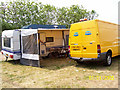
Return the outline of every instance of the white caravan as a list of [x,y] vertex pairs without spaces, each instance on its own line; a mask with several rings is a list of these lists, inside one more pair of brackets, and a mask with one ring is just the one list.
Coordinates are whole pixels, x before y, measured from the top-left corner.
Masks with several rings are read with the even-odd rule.
[[[53,49],[53,46],[51,52],[50,49],[47,51],[47,47],[45,43],[46,43],[46,36],[43,36],[41,33],[44,31],[50,31],[49,35],[50,34],[53,32],[55,32],[55,30],[61,32],[65,32],[63,34],[59,33],[58,37],[59,36],[64,37],[68,34],[66,34],[66,31],[69,31],[68,29],[54,29],[56,30],[50,29],[39,29],[41,30],[37,29],[19,29],[15,30],[6,30],[2,32],[2,49],[1,53],[6,56],[6,62],[8,57],[13,58],[11,59],[16,60],[20,59],[20,63],[25,65],[36,66],[40,66],[41,61],[41,57],[46,56],[47,56],[46,51],[49,53],[51,53]],[[61,42],[60,42],[62,46],[62,49],[55,44],[57,46],[55,47],[54,45],[55,50],[57,49],[62,50],[59,52],[65,53],[63,52],[62,52],[65,48],[66,51],[65,44],[63,41],[64,40],[65,42],[65,38],[60,38]],[[52,44],[50,43],[54,44],[55,42],[47,42],[47,44]],[[56,34],[56,37],[54,39],[57,41],[58,38]],[[42,31],[42,32],[38,32],[38,31]],[[50,36],[49,36],[47,37],[52,37]],[[44,37],[44,42],[43,40]],[[68,32],[67,33],[69,34]]]
[[6,30],[2,32],[2,49],[1,53],[6,56],[6,61],[8,57],[9,57],[15,60],[20,59],[21,55],[20,46],[20,31],[18,30]]
[[[26,55],[27,50],[29,50],[28,48],[24,48],[27,43],[28,46],[27,41],[29,44],[33,44],[31,43],[29,43],[28,40],[30,41],[32,39],[28,37],[27,40],[26,39],[25,35],[26,36],[33,35],[33,34],[37,34],[37,29],[19,29],[15,30],[6,30],[2,32],[2,48],[1,52],[4,56],[5,55],[7,61],[7,58],[12,58],[13,60],[17,60],[22,58],[31,59],[37,59],[38,61],[38,56],[37,52],[35,55],[34,53],[29,54],[27,53]],[[36,39],[38,38],[36,37],[35,37]],[[25,39],[26,41],[24,41]],[[35,48],[37,48],[36,46]]]

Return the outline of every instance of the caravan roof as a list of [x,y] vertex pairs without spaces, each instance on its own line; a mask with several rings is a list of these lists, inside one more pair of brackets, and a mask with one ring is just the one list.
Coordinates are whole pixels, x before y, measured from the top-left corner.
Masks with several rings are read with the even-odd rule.
[[22,29],[36,29],[40,28],[47,29],[60,29],[64,28],[65,30],[66,26],[64,25],[43,25],[35,24],[31,24],[33,25],[23,26]]
[[56,31],[68,31],[70,29],[44,29],[38,28],[38,30],[43,31],[41,30],[45,31],[49,30],[48,31],[50,30],[51,32],[51,30]]
[[13,37],[13,34],[14,30],[6,30],[2,32],[2,37],[7,37],[5,36],[9,37]]

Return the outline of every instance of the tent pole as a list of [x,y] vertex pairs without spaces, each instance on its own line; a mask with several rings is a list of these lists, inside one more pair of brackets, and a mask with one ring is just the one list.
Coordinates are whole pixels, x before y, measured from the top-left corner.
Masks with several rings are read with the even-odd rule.
[[62,35],[63,41],[63,47],[65,47],[65,40],[64,35],[64,31],[62,31]]
[[38,65],[41,69],[42,68],[41,63],[42,58],[40,54],[40,33],[38,31],[38,52],[39,58]]
[[38,31],[38,54],[39,56],[38,67],[42,66],[39,64],[41,64],[40,61],[40,33]]

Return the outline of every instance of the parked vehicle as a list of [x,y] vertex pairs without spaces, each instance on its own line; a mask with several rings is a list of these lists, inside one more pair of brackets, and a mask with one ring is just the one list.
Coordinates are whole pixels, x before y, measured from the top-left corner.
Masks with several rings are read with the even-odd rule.
[[2,49],[1,53],[6,56],[6,61],[8,57],[9,57],[15,60],[20,59],[21,54],[20,47],[20,31],[18,30],[6,30],[2,32]]
[[[63,55],[67,55],[68,51],[68,45],[69,33],[69,29],[64,28],[65,26],[62,27],[62,25],[55,25],[55,28],[53,25],[45,25],[44,28],[38,28],[38,26],[43,27],[43,25],[37,25],[37,30],[36,28],[35,30],[35,25],[34,25],[29,28],[31,29],[27,29],[27,26],[26,29],[8,30],[3,31],[2,36],[2,49],[1,53],[6,56],[6,62],[8,57],[9,57],[15,60],[21,59],[20,60],[21,64],[35,66],[40,66],[40,61],[42,57],[51,56],[55,57],[58,56]],[[31,28],[33,28],[34,26],[34,29]],[[47,27],[49,26],[49,28]]]
[[105,65],[106,65],[110,66],[112,62],[112,57],[114,57],[120,55],[120,37],[118,37],[118,25],[113,23],[103,21],[99,20],[92,20],[88,21],[85,21],[72,24],[70,30],[69,40],[70,56],[71,58],[76,60],[79,64],[81,61],[90,60],[94,60],[98,61],[99,60],[103,60]]

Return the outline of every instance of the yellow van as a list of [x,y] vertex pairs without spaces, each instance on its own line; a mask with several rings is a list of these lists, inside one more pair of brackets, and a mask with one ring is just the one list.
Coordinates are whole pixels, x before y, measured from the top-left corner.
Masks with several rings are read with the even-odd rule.
[[112,57],[119,55],[120,55],[120,53],[118,52],[120,48],[118,48],[120,45],[120,37],[118,37],[118,25],[113,23],[108,22],[99,20],[92,20],[88,21],[85,21],[72,24],[71,25],[69,37],[69,43],[70,57],[74,59],[75,58],[80,58],[75,60],[79,63],[80,61],[89,60],[104,60],[104,64],[108,66],[110,66],[112,62]]

